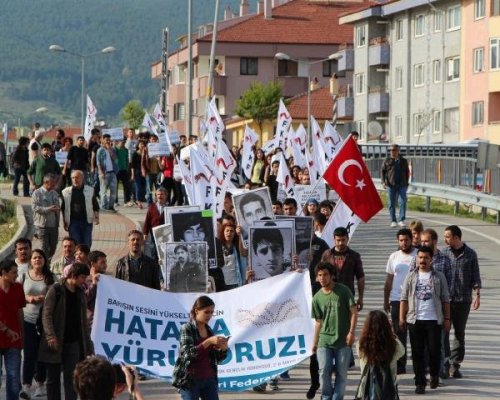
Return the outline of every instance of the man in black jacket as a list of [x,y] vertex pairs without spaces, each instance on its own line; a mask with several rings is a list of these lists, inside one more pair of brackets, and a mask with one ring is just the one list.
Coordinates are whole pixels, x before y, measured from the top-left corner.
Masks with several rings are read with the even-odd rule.
[[396,217],[396,201],[399,196],[399,206],[400,210],[399,215],[399,226],[405,227],[407,196],[406,194],[409,182],[409,166],[407,160],[400,155],[400,150],[399,145],[395,144],[389,145],[389,155],[384,161],[381,172],[382,183],[384,188],[388,190],[388,206],[391,219],[391,227],[395,227],[398,225]]
[[157,262],[143,253],[144,236],[139,230],[131,230],[128,235],[128,240],[129,254],[118,260],[115,274],[116,278],[120,279],[154,289],[160,290],[160,271]]

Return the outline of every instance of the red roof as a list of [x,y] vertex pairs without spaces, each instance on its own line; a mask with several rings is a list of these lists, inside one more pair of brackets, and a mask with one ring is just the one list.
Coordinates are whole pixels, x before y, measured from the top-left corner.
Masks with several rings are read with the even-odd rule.
[[[324,87],[311,91],[311,115],[315,117],[318,120],[327,120],[332,119],[333,109],[333,99],[328,87]],[[292,118],[292,119],[303,120],[307,120],[307,93],[303,93],[290,99],[290,103],[286,106]]]
[[[344,25],[339,25],[339,16],[359,8],[364,2],[330,2],[318,3],[306,0],[293,0],[272,9],[272,19],[266,19],[262,13],[222,30],[217,33],[217,42],[257,43],[280,43],[303,44],[341,44],[353,42],[353,34],[352,27]],[[201,41],[211,41],[211,34],[197,40]]]

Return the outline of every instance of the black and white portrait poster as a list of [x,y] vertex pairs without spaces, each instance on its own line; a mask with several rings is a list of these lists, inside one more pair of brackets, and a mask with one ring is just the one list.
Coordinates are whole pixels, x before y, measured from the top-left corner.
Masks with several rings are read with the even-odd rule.
[[233,195],[233,201],[236,219],[241,228],[241,235],[244,247],[248,249],[248,241],[249,229],[253,222],[266,217],[274,219],[274,214],[272,211],[272,204],[268,187],[264,187],[236,195]]
[[294,252],[293,228],[289,227],[279,227],[275,225],[275,221],[267,221],[270,226],[257,227],[251,226],[249,229],[249,266],[254,272],[254,280],[259,280],[278,275],[290,269]]
[[166,264],[166,275],[165,286],[169,292],[175,292],[203,293],[207,291],[208,277],[207,254],[207,242],[192,242],[188,243],[182,242],[169,242],[165,244]]
[[192,206],[183,206],[169,207],[165,208],[164,214],[165,218],[165,224],[170,225],[171,225],[171,215],[177,213],[192,212],[201,210],[199,205],[194,205]]
[[173,236],[173,240],[176,242],[183,242],[187,243],[194,242],[207,242],[208,262],[209,269],[217,267],[216,260],[215,233],[214,227],[213,212],[212,210],[204,210],[202,211],[187,212],[171,214],[171,221]]
[[165,244],[172,241],[172,229],[170,225],[163,224],[152,228],[153,238],[154,236],[155,243],[158,259],[158,263],[160,267],[162,274],[164,282],[166,282],[166,275]]
[[295,223],[295,228],[294,232],[295,240],[295,250],[298,257],[298,268],[308,268],[310,261],[311,243],[314,232],[313,218],[308,216],[289,216],[279,215],[277,217],[277,221],[293,219]]

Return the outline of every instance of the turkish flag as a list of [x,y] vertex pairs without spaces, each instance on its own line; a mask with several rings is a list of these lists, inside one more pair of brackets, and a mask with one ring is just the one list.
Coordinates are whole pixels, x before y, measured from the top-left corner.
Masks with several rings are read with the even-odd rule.
[[349,136],[340,149],[325,172],[323,177],[328,183],[338,194],[345,204],[360,218],[366,223],[383,208],[381,200],[359,150],[356,142]]

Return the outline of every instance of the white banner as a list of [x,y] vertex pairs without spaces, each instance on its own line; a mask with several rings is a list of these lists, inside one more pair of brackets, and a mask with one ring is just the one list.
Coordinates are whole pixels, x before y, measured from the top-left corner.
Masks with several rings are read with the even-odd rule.
[[164,143],[158,143],[160,142],[156,143],[148,143],[147,147],[148,149],[148,157],[151,158],[159,156],[163,156],[170,155],[170,150],[168,144]]
[[320,180],[322,181],[312,185],[295,185],[294,189],[295,193],[295,198],[299,204],[300,207],[303,207],[306,203],[308,199],[314,199],[318,201],[318,203],[326,199],[326,186],[324,180]]
[[280,99],[279,107],[277,116],[276,127],[276,132],[274,140],[275,142],[275,147],[284,150],[285,148],[285,142],[289,129],[291,125],[292,119],[282,99]]
[[96,120],[97,109],[95,107],[90,97],[87,95],[86,99],[87,101],[87,110],[85,122],[84,133],[84,137],[87,143],[90,141],[91,135],[91,131],[94,127],[94,124]]
[[[209,294],[216,306],[210,325],[216,335],[230,336],[228,356],[218,368],[219,391],[243,391],[258,385],[287,370],[310,356],[313,337],[313,321],[310,316],[312,298],[309,273],[286,272],[280,275],[228,291]],[[180,327],[189,320],[189,312],[199,294],[187,293],[173,293],[158,291],[102,275],[99,282],[91,337],[94,343],[96,354],[102,355],[116,363],[122,362],[136,366],[141,371],[170,381],[178,352]]]
[[65,164],[66,160],[67,160],[68,152],[62,151],[58,151],[54,153],[56,161],[60,164]]
[[353,213],[349,207],[340,199],[339,199],[336,206],[327,222],[323,231],[321,237],[330,247],[334,247],[335,244],[333,235],[334,231],[337,227],[345,227],[349,234],[349,241],[351,240],[354,233],[361,221],[361,219]]
[[112,141],[120,141],[124,140],[124,135],[123,128],[110,128],[106,129],[103,129],[102,131],[103,135],[105,134],[109,134],[111,138]]
[[157,136],[159,136],[156,128],[152,120],[150,115],[146,112],[143,119],[141,126],[144,127],[148,128],[149,132]]

